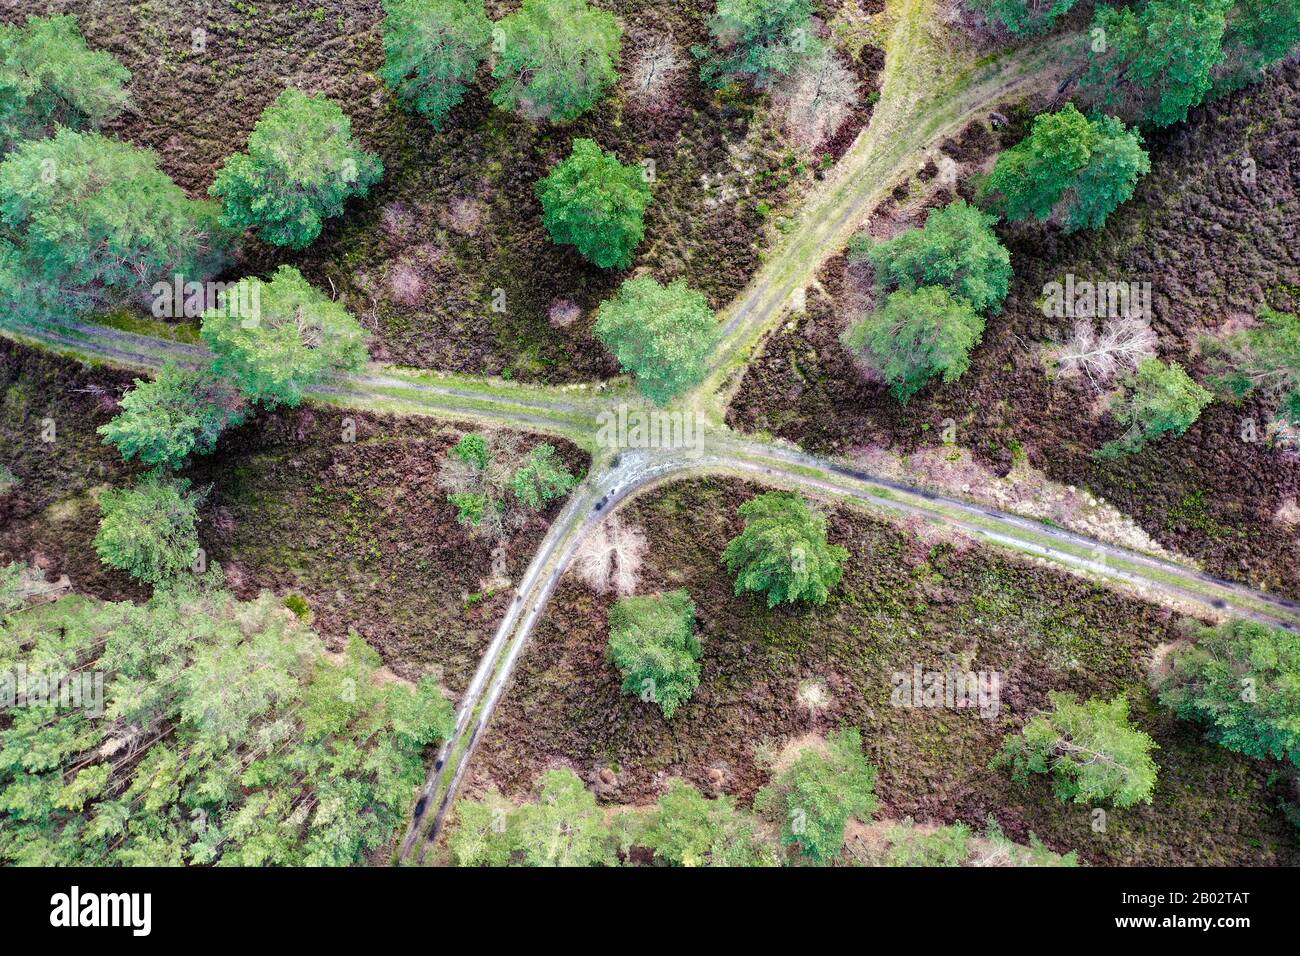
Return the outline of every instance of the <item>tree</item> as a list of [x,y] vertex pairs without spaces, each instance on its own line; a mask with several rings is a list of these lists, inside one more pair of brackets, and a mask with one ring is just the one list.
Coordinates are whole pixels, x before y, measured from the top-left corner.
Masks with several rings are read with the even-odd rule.
[[792,73],[778,84],[774,92],[774,98],[781,108],[786,131],[811,154],[841,128],[859,102],[857,78],[831,50],[824,50],[818,57],[802,61]]
[[1300,425],[1300,316],[1264,308],[1260,314],[1260,325],[1231,334],[1220,341],[1206,340],[1204,344],[1216,373],[1211,381],[1215,388],[1236,399],[1253,394],[1261,394],[1271,403],[1278,407],[1284,420],[1294,425]]
[[[281,403],[293,407],[301,403],[304,389],[330,373],[358,370],[367,360],[364,331],[344,307],[311,286],[296,268],[282,264],[267,283],[251,276],[240,281],[240,286],[225,297],[225,302],[203,315],[201,335],[215,355],[214,373],[231,381],[248,400],[272,407]],[[249,316],[229,303],[257,302],[256,315]]]
[[694,603],[686,590],[681,589],[658,595],[622,598],[609,611],[609,657],[624,677],[623,690],[659,705],[665,718],[671,719],[678,707],[689,699],[699,684],[701,649],[694,632],[696,616]]
[[1126,130],[1122,122],[1113,117],[1088,120],[1070,103],[1061,110],[1036,116],[1030,137],[1000,155],[982,190],[994,209],[1013,221],[1032,217],[1042,221],[1058,213],[1067,233],[1083,228],[1100,228],[1113,210],[1132,196],[1139,178],[1150,171],[1150,163],[1137,130]]
[[0,165],[0,310],[20,322],[45,322],[65,313],[75,314],[119,305],[133,297],[141,299],[158,279],[179,274],[205,280],[222,265],[230,236],[219,227],[216,204],[192,201],[158,168],[154,153],[95,134],[64,129],[49,139],[28,142],[11,151]]
[[890,384],[893,395],[904,405],[933,378],[939,375],[946,384],[955,381],[969,368],[971,350],[980,342],[985,322],[964,300],[955,299],[941,286],[928,286],[915,291],[898,291],[889,295],[883,307],[868,314],[846,331],[843,342],[865,368],[880,375]]
[[1192,624],[1192,642],[1174,652],[1171,669],[1159,686],[1160,701],[1182,718],[1203,724],[1210,739],[1235,752],[1262,759],[1284,759],[1300,768],[1300,637],[1291,632],[1238,618],[1213,626]]
[[736,809],[734,801],[725,795],[710,800],[685,781],[675,777],[668,786],[640,837],[640,844],[653,851],[658,859],[675,866],[748,867],[777,865],[772,847],[757,834],[755,822],[750,815]]
[[1300,0],[1238,0],[1230,12],[1223,43],[1224,59],[1215,72],[1215,91],[1220,92],[1237,88],[1257,80],[1266,69],[1284,58],[1300,43]]
[[76,17],[61,15],[45,17],[27,16],[25,28],[0,23],[0,156],[21,141],[47,137],[62,127],[73,130],[96,129],[119,114],[130,98],[125,88],[132,74],[106,52],[91,50],[82,37]]
[[919,831],[910,818],[889,828],[885,837],[889,844],[885,864],[892,867],[955,867],[964,865],[969,859],[972,849],[972,836],[969,827],[962,823],[938,827],[928,832]]
[[735,593],[756,592],[766,593],[769,609],[784,601],[823,605],[842,575],[842,564],[849,552],[841,546],[828,544],[826,516],[812,510],[800,494],[789,492],[766,492],[740,505],[738,512],[745,522],[743,531],[728,543],[721,560],[736,577]]
[[701,75],[706,82],[721,86],[735,77],[750,79],[758,89],[767,88],[779,78],[791,74],[803,61],[815,59],[824,51],[824,45],[816,36],[812,22],[812,5],[810,0],[718,0],[715,14],[708,22],[713,48],[693,47],[694,56],[702,60]]
[[96,429],[106,442],[117,446],[126,461],[137,458],[146,465],[180,468],[192,454],[204,455],[212,451],[221,433],[228,427],[242,423],[246,413],[241,397],[229,386],[208,371],[196,372],[168,363],[153,381],[135,380],[133,388],[123,396],[119,412],[111,421]]
[[531,120],[569,121],[579,116],[600,100],[617,80],[616,67],[623,31],[615,15],[587,4],[586,0],[524,0],[520,8],[497,23],[494,47],[497,57],[491,73],[499,83],[492,100],[501,109],[516,110]]
[[1013,35],[1036,35],[1050,30],[1057,20],[1075,6],[1077,0],[968,0],[968,7],[988,20],[1000,23]]
[[440,129],[447,114],[462,101],[466,88],[473,80],[491,42],[492,23],[486,15],[483,0],[384,0],[386,16],[382,26],[386,60],[379,74],[407,107],[415,109],[427,118],[435,129]]
[[1124,436],[1103,446],[1097,454],[1104,459],[1138,451],[1149,442],[1167,433],[1184,434],[1197,419],[1201,411],[1212,399],[1212,394],[1194,381],[1179,364],[1162,362],[1154,357],[1142,362],[1134,375],[1129,378],[1126,388],[1112,401],[1111,410],[1118,422],[1127,428]]
[[516,471],[511,481],[512,489],[517,500],[534,511],[541,510],[551,501],[567,494],[577,481],[557,455],[554,447],[549,444],[539,444],[532,449],[525,465]]
[[1009,289],[1012,272],[1009,254],[991,229],[997,218],[958,200],[942,208],[930,210],[924,228],[913,228],[888,241],[877,243],[866,250],[865,255],[875,269],[877,286],[883,291],[898,289],[913,292],[925,286],[943,286],[953,297],[963,299],[979,314],[998,314]]
[[1051,773],[1059,800],[1085,804],[1109,800],[1120,809],[1151,800],[1158,769],[1149,753],[1158,747],[1150,736],[1129,725],[1127,700],[1121,695],[1108,702],[1095,698],[1080,704],[1074,694],[1051,692],[1052,713],[1038,715],[1026,723],[1020,734],[1009,734],[1004,740],[1002,752],[992,761],[995,768],[1008,768],[1013,779],[1025,785],[1032,773]]
[[570,157],[556,165],[535,187],[543,208],[543,220],[553,240],[558,243],[574,245],[588,260],[603,268],[626,268],[631,264],[634,252],[644,236],[644,212],[653,195],[640,167],[621,164],[615,155],[603,151],[593,140],[574,139]]
[[254,229],[263,241],[296,249],[305,248],[320,234],[324,220],[340,214],[348,197],[365,196],[384,171],[379,157],[360,148],[352,136],[350,120],[337,103],[320,95],[309,95],[291,86],[263,111],[249,138],[248,151],[229,156],[219,171],[209,193],[223,200],[223,224],[238,231]]
[[1101,41],[1092,43],[1089,68],[1080,82],[1084,94],[1105,109],[1154,126],[1165,126],[1185,120],[1190,109],[1201,103],[1213,84],[1212,73],[1225,57],[1222,47],[1229,12],[1235,0],[1151,0],[1137,8],[1098,6],[1091,32]]
[[189,493],[189,481],[162,476],[152,471],[131,488],[104,490],[99,501],[102,516],[94,544],[100,560],[108,566],[125,571],[143,583],[156,585],[175,577],[194,566],[199,548],[196,530],[199,496]]
[[622,368],[632,372],[642,393],[658,404],[665,404],[684,390],[700,382],[707,372],[709,356],[716,345],[718,333],[716,319],[703,294],[689,288],[682,278],[662,286],[652,277],[646,276],[625,281],[613,297],[601,305],[594,328],[595,335],[618,360]]
[[867,762],[861,750],[861,736],[857,728],[849,727],[830,734],[823,749],[813,746],[804,748],[789,767],[755,795],[754,810],[782,824],[782,846],[797,846],[806,857],[817,863],[829,863],[839,855],[844,843],[846,823],[851,819],[866,820],[879,806],[875,793],[876,769]]
[[512,817],[509,824],[524,865],[576,867],[613,864],[615,860],[608,830],[594,796],[571,769],[547,771],[540,777],[538,801],[521,806]]

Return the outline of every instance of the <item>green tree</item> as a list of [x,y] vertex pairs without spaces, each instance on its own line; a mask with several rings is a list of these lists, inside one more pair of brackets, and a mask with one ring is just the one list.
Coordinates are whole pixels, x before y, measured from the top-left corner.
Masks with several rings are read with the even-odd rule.
[[883,307],[868,314],[846,331],[843,342],[865,368],[879,374],[890,384],[892,394],[905,405],[932,378],[940,375],[945,383],[956,381],[969,368],[971,351],[983,336],[984,320],[963,300],[955,299],[941,286],[928,286],[915,291],[898,291],[889,295]]
[[866,820],[876,811],[878,803],[875,793],[876,770],[862,754],[860,731],[850,726],[829,735],[824,748],[810,746],[803,749],[790,766],[755,795],[754,810],[782,825],[782,846],[798,846],[804,856],[817,863],[831,863],[843,849],[847,822],[851,819]]
[[59,15],[46,17],[27,16],[25,28],[0,23],[0,156],[20,141],[47,137],[62,127],[74,130],[95,129],[118,115],[130,99],[125,87],[131,78],[130,72],[107,53],[90,49],[81,34],[76,16]]
[[644,212],[653,196],[640,167],[622,164],[613,154],[604,152],[593,140],[574,139],[570,157],[554,166],[549,174],[536,184],[536,192],[543,208],[543,221],[555,243],[574,245],[584,257],[602,268],[627,268],[631,263],[636,249],[644,235]]
[[1264,308],[1258,325],[1232,334],[1219,341],[1207,340],[1203,343],[1215,372],[1211,382],[1216,389],[1236,399],[1258,393],[1280,409],[1281,417],[1291,425],[1300,425],[1300,316]]
[[811,62],[823,53],[824,45],[818,38],[812,23],[812,5],[810,0],[717,0],[716,13],[707,21],[713,48],[693,47],[694,56],[702,60],[701,75],[706,82],[720,86],[736,77],[748,79],[759,89],[767,88],[782,77],[791,74],[803,62]]
[[209,371],[193,371],[168,363],[152,381],[135,380],[134,387],[123,396],[118,414],[108,423],[96,429],[106,442],[115,445],[127,461],[137,458],[146,465],[180,468],[192,454],[204,455],[212,451],[225,428],[241,424],[246,413],[241,396]]
[[812,510],[800,494],[789,492],[766,492],[740,505],[738,512],[745,522],[743,531],[730,541],[721,558],[732,574],[736,574],[735,593],[757,592],[766,593],[769,609],[784,601],[823,605],[842,575],[842,564],[849,552],[841,546],[828,544],[826,516]]
[[1052,712],[1036,716],[1026,723],[1020,734],[1009,734],[1004,740],[1002,752],[993,760],[993,768],[1007,768],[1015,781],[1025,785],[1032,773],[1051,773],[1059,800],[1080,803],[1093,803],[1108,800],[1120,808],[1151,801],[1158,769],[1149,753],[1158,747],[1150,736],[1130,726],[1127,700],[1121,695],[1108,702],[1095,698],[1080,704],[1074,694],[1050,692]]
[[501,109],[516,110],[529,119],[565,122],[575,118],[597,103],[617,80],[616,66],[623,32],[615,15],[587,4],[586,0],[525,0],[518,10],[497,22],[492,75],[499,83],[492,100]]
[[463,867],[503,867],[512,864],[514,856],[514,841],[509,827],[510,817],[517,809],[494,789],[490,789],[481,800],[460,799],[456,802],[455,823],[448,836],[448,847],[455,865]]
[[1204,724],[1207,736],[1228,749],[1251,757],[1285,759],[1300,768],[1300,638],[1295,633],[1238,618],[1213,626],[1192,624],[1192,642],[1174,652],[1171,671],[1162,679],[1159,692],[1161,703],[1173,709],[1180,718]]
[[348,197],[365,196],[384,171],[379,156],[362,150],[352,136],[351,121],[336,102],[319,95],[310,95],[290,86],[264,111],[250,134],[247,152],[234,154],[226,159],[209,191],[223,201],[222,223],[238,232],[252,228],[265,242],[297,249],[305,248],[320,234],[324,220],[340,214]]
[[1127,428],[1124,436],[1103,446],[1097,453],[1101,458],[1110,458],[1138,451],[1151,441],[1167,433],[1178,435],[1185,433],[1197,419],[1201,411],[1212,399],[1212,394],[1194,381],[1178,363],[1163,363],[1154,357],[1142,362],[1123,390],[1112,402],[1111,411],[1118,422]]
[[100,496],[101,521],[94,543],[99,559],[108,566],[122,570],[146,584],[156,585],[173,578],[192,567],[198,555],[197,510],[200,498],[189,491],[189,482],[183,479],[169,478],[152,471],[132,487],[106,490]]
[[955,867],[965,865],[972,852],[970,828],[961,823],[938,827],[926,832],[919,831],[910,818],[889,828],[885,837],[889,844],[885,864],[892,867]]
[[1106,110],[1144,123],[1165,126],[1185,120],[1190,109],[1200,103],[1211,89],[1213,72],[1224,59],[1223,40],[1233,0],[1151,0],[1137,7],[1098,6],[1091,33],[1104,42],[1093,41],[1088,70],[1080,81],[1083,94]]
[[968,0],[968,5],[972,10],[988,19],[1002,24],[1008,31],[1017,36],[1041,34],[1051,29],[1058,19],[1074,7],[1078,0]]
[[[367,360],[365,333],[344,307],[311,286],[293,266],[281,265],[268,283],[251,276],[239,281],[244,288],[232,291],[221,305],[203,315],[201,335],[216,356],[213,367],[216,374],[231,381],[247,399],[271,407],[280,404],[297,406],[303,398],[303,389],[332,373],[358,370]],[[252,315],[243,314],[248,310],[226,303],[258,303]]]
[[952,296],[965,300],[979,314],[999,314],[1009,289],[1012,272],[1009,254],[993,232],[994,217],[958,200],[942,208],[930,210],[924,228],[913,228],[888,241],[872,245],[865,254],[875,269],[877,285],[883,291],[895,290],[914,291],[926,286],[943,286]]
[[776,865],[777,861],[772,847],[758,835],[754,818],[736,808],[733,800],[726,795],[710,800],[685,781],[674,777],[660,799],[640,837],[640,844],[653,851],[657,858],[674,866],[751,867]]
[[696,616],[694,603],[686,590],[680,589],[658,595],[628,597],[615,602],[609,613],[609,657],[624,678],[623,691],[659,705],[665,718],[671,719],[678,707],[689,699],[699,684],[701,649],[694,632]]
[[613,297],[601,305],[594,328],[595,335],[618,360],[622,368],[632,372],[642,393],[659,404],[664,404],[683,391],[702,380],[707,371],[709,357],[717,342],[718,333],[716,319],[703,294],[689,288],[683,279],[678,279],[665,286],[646,276],[625,281]]
[[1114,116],[1090,120],[1069,103],[1059,112],[1040,114],[1035,118],[1031,135],[1015,147],[1000,154],[994,169],[981,190],[994,209],[1013,221],[1034,217],[1042,222],[1058,211],[1067,233],[1082,228],[1100,228],[1113,210],[1133,195],[1138,179],[1150,171],[1150,163],[1137,130],[1128,130]]
[[61,314],[86,312],[118,305],[132,299],[143,300],[155,281],[178,274],[204,280],[222,265],[230,236],[219,226],[216,204],[192,201],[158,168],[155,154],[96,134],[64,130],[49,139],[28,142],[9,152],[0,166],[0,310],[13,322],[43,322]]
[[437,130],[449,112],[462,101],[466,88],[474,79],[478,66],[486,56],[491,40],[492,24],[486,15],[483,0],[384,0],[386,17],[382,25],[386,60],[379,74],[405,105],[422,113]]
[[558,457],[555,448],[549,444],[539,444],[530,451],[526,464],[513,474],[511,483],[515,498],[534,511],[541,510],[551,501],[567,494],[578,481]]
[[545,772],[539,780],[539,800],[520,807],[508,823],[525,866],[573,867],[611,865],[616,862],[609,832],[595,798],[573,771],[564,769]]
[[1300,44],[1300,0],[1237,0],[1230,13],[1223,44],[1224,60],[1216,70],[1215,92],[1234,89],[1256,81],[1266,69],[1284,58]]

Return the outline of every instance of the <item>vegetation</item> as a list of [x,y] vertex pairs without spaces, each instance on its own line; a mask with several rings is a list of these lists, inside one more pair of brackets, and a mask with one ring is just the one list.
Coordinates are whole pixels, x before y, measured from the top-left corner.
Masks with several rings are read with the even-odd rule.
[[1291,632],[1238,618],[1212,627],[1192,623],[1192,642],[1173,653],[1171,670],[1162,680],[1159,699],[1180,717],[1205,725],[1207,736],[1228,749],[1253,757],[1284,759],[1300,768],[1300,637]]
[[886,859],[886,865],[896,867],[951,867],[960,866],[967,862],[971,852],[971,830],[965,825],[960,823],[948,826],[937,827],[927,832],[918,829],[909,820],[891,827],[885,836],[890,844]]
[[692,53],[702,61],[701,74],[705,81],[720,86],[736,78],[748,79],[759,89],[767,88],[777,80],[794,72],[801,64],[816,59],[825,50],[812,25],[812,5],[809,0],[718,0],[715,14],[708,23],[713,48],[695,47]]
[[[243,279],[218,307],[203,314],[202,337],[215,356],[214,373],[232,383],[248,400],[272,407],[282,404],[294,407],[301,403],[304,389],[331,373],[358,370],[367,360],[364,331],[344,307],[311,286],[296,268],[282,264],[267,283],[253,277]],[[257,310],[251,315],[236,303],[258,302]]]
[[[577,481],[557,455],[552,444],[540,444],[525,453],[515,440],[508,436],[471,433],[463,436],[442,463],[439,480],[456,512],[459,523],[486,537],[499,538],[510,528],[521,527],[526,514],[510,506],[512,500],[533,511],[541,510],[551,501],[566,495]],[[525,462],[516,470],[513,466],[519,461]]]
[[897,291],[889,295],[883,307],[869,313],[845,331],[844,344],[864,368],[881,376],[888,383],[895,398],[905,404],[934,377],[941,377],[945,383],[953,383],[969,368],[971,352],[981,339],[985,322],[966,301],[953,298],[945,288],[928,286],[915,291]]
[[1117,118],[1087,119],[1070,103],[1058,112],[1037,115],[1030,136],[1015,147],[1001,154],[983,190],[994,209],[1014,222],[1032,217],[1042,221],[1057,213],[1067,233],[1082,228],[1100,228],[1113,210],[1132,196],[1139,178],[1150,171],[1150,162],[1142,146],[1142,138],[1136,130],[1127,130]]
[[222,224],[239,232],[252,228],[264,242],[301,250],[320,234],[324,220],[340,214],[348,197],[367,195],[369,188],[381,178],[384,166],[376,155],[362,150],[351,135],[351,121],[336,102],[289,87],[265,109],[249,137],[248,152],[233,155],[224,162],[209,192],[223,201]]
[[1239,398],[1258,393],[1278,407],[1283,420],[1292,425],[1300,425],[1300,316],[1264,308],[1259,315],[1260,323],[1254,327],[1231,334],[1220,341],[1208,340],[1204,343],[1217,372],[1211,384],[1231,397]]
[[628,268],[644,234],[644,212],[653,197],[640,167],[624,165],[612,154],[604,152],[592,139],[574,139],[570,157],[556,165],[546,177],[537,183],[536,192],[543,208],[543,220],[555,243],[574,245],[584,257],[602,268]]
[[609,611],[609,657],[624,677],[623,691],[639,696],[641,700],[658,704],[665,718],[671,719],[678,707],[689,699],[699,684],[701,648],[694,632],[696,616],[694,603],[686,590],[680,589],[658,595],[627,597],[616,602]]
[[82,36],[75,16],[62,15],[45,17],[27,16],[25,27],[0,23],[0,101],[0,156],[21,141],[48,137],[61,128],[76,130],[96,129],[120,113],[130,98],[125,88],[132,74],[107,53],[90,49]]
[[101,522],[93,544],[103,564],[124,571],[143,583],[156,585],[175,578],[193,567],[198,556],[199,546],[196,532],[199,497],[190,492],[188,480],[166,477],[152,471],[131,488],[105,490],[100,496]]
[[998,314],[1008,293],[1012,272],[1009,254],[993,232],[994,217],[958,200],[942,208],[930,210],[924,227],[911,229],[891,240],[872,245],[863,253],[875,269],[877,285],[883,291],[900,290],[912,292],[927,286],[940,286],[982,315]]
[[802,750],[791,765],[756,794],[754,809],[782,825],[782,846],[797,846],[804,856],[816,863],[828,863],[836,858],[843,847],[847,822],[851,819],[867,820],[879,806],[875,795],[876,770],[862,756],[860,731],[851,727],[830,734],[824,748],[808,747]]
[[968,0],[968,6],[975,12],[994,22],[998,22],[1014,35],[1021,36],[1041,34],[1051,29],[1059,18],[1070,11],[1078,0]]
[[535,511],[542,510],[550,501],[565,496],[576,483],[577,479],[571,474],[556,454],[555,448],[549,444],[540,444],[531,450],[525,463],[512,477],[511,484],[515,497],[527,507]]
[[392,838],[423,775],[423,750],[451,732],[453,711],[430,678],[413,687],[374,679],[380,660],[359,638],[352,639],[345,659],[327,657],[321,641],[269,594],[244,604],[220,589],[219,573],[158,590],[147,604],[106,604],[76,596],[26,611],[0,624],[0,662],[7,671],[22,662],[31,673],[89,671],[104,674],[101,707],[27,706],[10,710],[0,762],[0,860],[19,865],[355,865]]
[[1158,768],[1149,754],[1157,746],[1151,737],[1129,725],[1127,700],[1121,695],[1108,702],[1094,698],[1080,704],[1074,694],[1050,693],[1052,712],[1033,717],[1019,733],[1006,736],[1002,752],[995,759],[992,766],[1008,768],[1013,779],[1025,785],[1033,773],[1051,773],[1059,800],[1080,803],[1112,802],[1116,807],[1128,807],[1141,802],[1151,803]]
[[724,795],[710,800],[685,781],[675,778],[669,783],[636,842],[654,852],[656,858],[674,866],[750,867],[759,866],[774,866],[778,863],[773,848],[758,834],[753,816],[735,808],[733,799]]
[[590,5],[586,0],[525,0],[518,10],[499,21],[492,76],[500,82],[492,98],[497,107],[517,111],[529,119],[565,122],[574,119],[596,104],[617,80],[616,66],[623,32],[615,15]]
[[681,278],[663,286],[652,277],[646,276],[625,281],[614,296],[600,307],[594,330],[596,336],[619,361],[622,368],[633,373],[641,392],[658,404],[664,404],[683,391],[701,381],[707,370],[710,355],[717,342],[716,318],[703,294],[689,288]]
[[744,502],[737,511],[745,523],[743,531],[730,541],[721,558],[732,574],[736,574],[735,593],[758,592],[766,594],[769,609],[784,601],[823,605],[842,575],[842,565],[849,553],[841,546],[828,544],[826,516],[812,510],[802,495],[790,492],[767,492]]
[[157,280],[178,274],[201,279],[213,274],[223,262],[229,236],[220,228],[215,204],[192,201],[157,166],[155,154],[93,133],[81,133],[65,129],[48,139],[30,141],[9,152],[0,166],[0,308],[11,319],[38,323],[63,314],[88,312],[143,297]]
[[127,461],[137,458],[144,464],[179,469],[192,454],[202,455],[211,452],[224,428],[241,424],[246,414],[240,395],[208,371],[196,372],[168,363],[153,381],[136,380],[133,388],[123,396],[118,414],[108,423],[96,429],[105,441],[116,446]]
[[386,17],[382,25],[386,61],[379,74],[395,92],[404,105],[421,113],[436,129],[440,129],[448,113],[462,101],[466,88],[473,81],[479,65],[486,56],[491,40],[492,25],[485,12],[483,0],[384,0]]
[[1201,411],[1212,399],[1212,394],[1193,380],[1178,363],[1164,363],[1154,357],[1143,361],[1128,381],[1126,390],[1118,394],[1111,404],[1112,415],[1127,429],[1124,436],[1103,446],[1097,454],[1104,459],[1138,451],[1151,441],[1167,433],[1184,434],[1197,419]]

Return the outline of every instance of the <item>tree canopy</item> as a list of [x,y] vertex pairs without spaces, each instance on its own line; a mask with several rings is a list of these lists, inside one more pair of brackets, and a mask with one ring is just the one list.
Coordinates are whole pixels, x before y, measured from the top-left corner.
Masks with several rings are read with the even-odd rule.
[[738,512],[745,522],[743,531],[730,541],[721,558],[731,573],[736,575],[735,593],[758,592],[766,594],[769,609],[784,601],[792,603],[803,601],[815,605],[825,604],[830,591],[839,582],[848,551],[841,546],[828,544],[826,516],[811,509],[805,499],[797,493],[773,491],[759,495],[740,505]]
[[1000,23],[1013,35],[1034,35],[1043,33],[1051,29],[1059,18],[1070,11],[1078,0],[968,0],[968,6],[988,20]]
[[1300,425],[1300,316],[1265,308],[1260,312],[1258,325],[1231,334],[1220,340],[1205,340],[1204,345],[1215,372],[1212,382],[1214,387],[1237,399],[1254,394],[1261,394],[1276,408],[1283,419],[1292,425]]
[[199,552],[197,533],[199,497],[189,491],[189,481],[151,472],[134,485],[126,488],[105,490],[99,497],[101,520],[93,545],[103,564],[125,571],[143,583],[157,585],[176,578],[194,566]]
[[623,690],[659,706],[665,718],[671,719],[678,707],[690,698],[699,684],[701,648],[695,635],[695,606],[687,590],[680,589],[657,595],[626,597],[616,602],[609,611],[609,657],[624,677]]
[[767,88],[779,79],[792,73],[802,64],[814,60],[823,53],[825,46],[816,34],[812,21],[813,8],[810,0],[717,0],[716,13],[707,21],[713,48],[695,47],[694,56],[702,60],[701,73],[705,81],[718,86],[737,77],[750,80],[757,88]]
[[485,12],[483,0],[384,0],[386,16],[382,24],[386,60],[379,74],[395,92],[403,104],[418,111],[437,129],[451,110],[461,102],[490,46],[492,25]]
[[536,184],[536,193],[543,207],[543,221],[555,243],[574,245],[588,260],[603,268],[628,268],[644,234],[644,212],[653,196],[640,166],[624,165],[613,154],[604,152],[593,140],[580,138],[573,141],[571,156],[554,166],[550,173]]
[[1117,394],[1111,405],[1112,415],[1127,430],[1122,437],[1105,445],[1098,453],[1099,457],[1107,458],[1138,451],[1151,441],[1169,433],[1180,435],[1186,432],[1197,419],[1201,411],[1213,398],[1211,393],[1196,383],[1179,364],[1163,362],[1156,358],[1148,358],[1140,364],[1135,374],[1128,379],[1125,388]]

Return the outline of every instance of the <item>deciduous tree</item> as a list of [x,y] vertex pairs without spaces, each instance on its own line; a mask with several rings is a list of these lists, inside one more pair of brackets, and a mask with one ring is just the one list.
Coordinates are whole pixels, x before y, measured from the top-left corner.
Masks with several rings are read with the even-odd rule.
[[386,16],[382,26],[386,62],[379,73],[405,105],[418,111],[438,130],[451,110],[461,102],[490,46],[492,25],[485,12],[483,0],[384,0]]
[[589,261],[603,268],[626,268],[631,264],[634,253],[644,234],[644,212],[653,196],[640,167],[621,164],[615,155],[603,151],[593,140],[582,138],[574,140],[570,157],[559,163],[535,187],[543,209],[543,220],[554,242],[575,246]]
[[721,558],[732,574],[736,574],[735,593],[758,592],[766,594],[769,609],[784,601],[792,603],[803,601],[816,605],[825,604],[830,591],[839,582],[848,552],[844,547],[827,543],[826,516],[812,510],[800,494],[788,492],[767,492],[745,502],[738,510],[745,523],[744,530],[729,543]]

